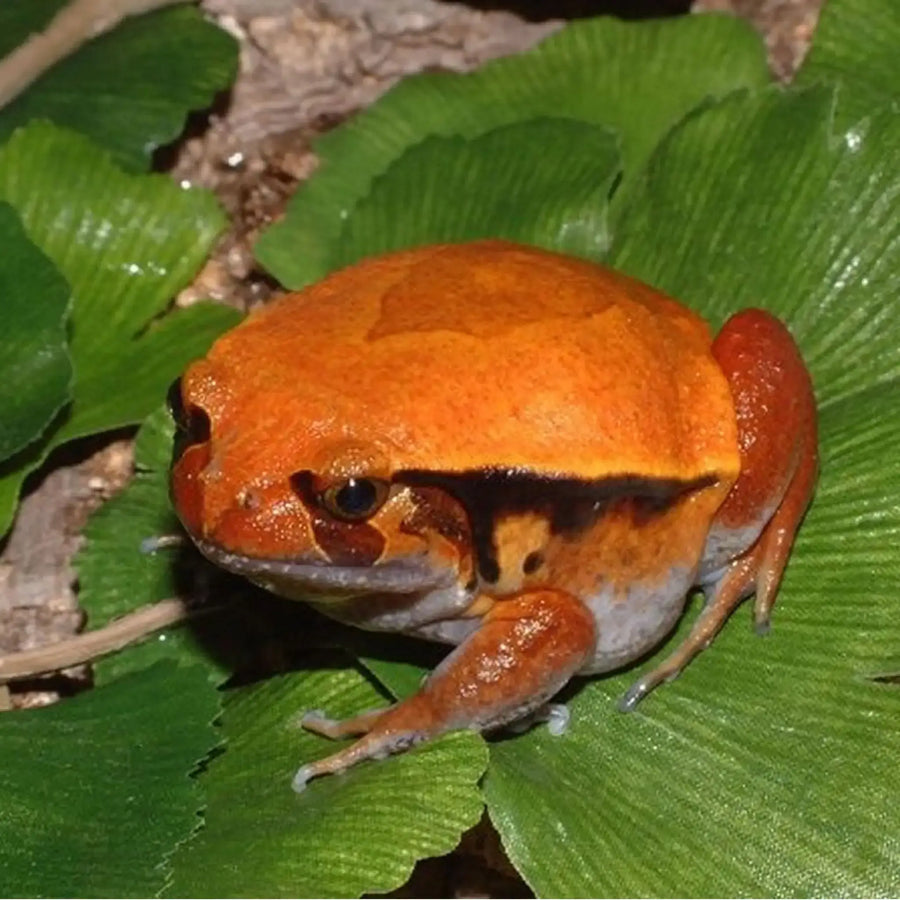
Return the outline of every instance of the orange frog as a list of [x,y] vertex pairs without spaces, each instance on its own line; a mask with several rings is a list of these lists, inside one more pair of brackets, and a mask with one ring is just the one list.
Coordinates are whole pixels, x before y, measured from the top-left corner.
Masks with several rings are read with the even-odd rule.
[[626,693],[620,707],[630,709],[657,684],[672,679],[714,636],[739,601],[756,591],[756,626],[765,630],[792,540],[812,494],[817,468],[816,409],[808,372],[787,329],[768,313],[749,309],[730,318],[714,341],[704,321],[674,300],[629,277],[584,261],[501,241],[422,247],[367,260],[261,309],[223,337],[182,378],[172,493],[179,516],[198,547],[212,561],[282,596],[304,600],[335,619],[367,629],[400,632],[457,645],[414,695],[390,707],[336,722],[317,710],[304,716],[304,727],[332,738],[361,734],[355,743],[298,771],[293,786],[300,791],[310,778],[398,751],[452,729],[490,730],[520,720],[547,718],[557,732],[565,726],[564,710],[547,702],[574,676],[613,670],[645,654],[670,633],[694,584],[705,592],[706,604],[685,643]]

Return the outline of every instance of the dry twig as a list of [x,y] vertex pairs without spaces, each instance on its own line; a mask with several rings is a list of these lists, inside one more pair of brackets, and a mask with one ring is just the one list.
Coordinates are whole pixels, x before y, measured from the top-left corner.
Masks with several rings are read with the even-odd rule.
[[91,39],[112,28],[127,17],[143,13],[184,0],[74,0],[55,16],[44,31],[31,36],[0,62],[0,108],[6,105],[48,69]]
[[[0,687],[5,682],[24,679],[93,661],[99,657],[120,649],[147,636],[155,631],[187,619],[195,611],[189,611],[185,603],[177,599],[166,599],[128,614],[99,629],[86,632],[48,646],[14,653],[0,658]],[[204,612],[213,610],[205,607]]]

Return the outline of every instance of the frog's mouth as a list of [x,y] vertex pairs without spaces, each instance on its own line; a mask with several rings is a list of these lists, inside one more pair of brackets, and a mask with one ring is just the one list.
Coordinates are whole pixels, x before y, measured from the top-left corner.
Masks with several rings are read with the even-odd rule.
[[197,547],[210,561],[231,572],[242,576],[277,594],[289,596],[307,591],[323,592],[344,596],[363,593],[416,593],[450,586],[453,582],[452,572],[436,570],[432,562],[425,556],[389,560],[383,563],[360,566],[337,566],[320,562],[311,563],[288,559],[262,559],[230,552],[211,542],[194,538]]

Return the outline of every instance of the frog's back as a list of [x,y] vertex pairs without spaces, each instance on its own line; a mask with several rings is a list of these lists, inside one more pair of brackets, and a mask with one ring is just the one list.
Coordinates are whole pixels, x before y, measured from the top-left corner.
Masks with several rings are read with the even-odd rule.
[[[343,270],[301,293],[286,295],[219,341],[195,377],[210,380],[210,398],[227,393],[233,408],[237,393],[252,399],[268,395],[291,433],[279,453],[304,454],[304,430],[320,442],[330,437],[377,442],[387,450],[393,470],[467,471],[500,468],[583,478],[631,475],[652,478],[693,479],[711,474],[733,477],[738,469],[736,432],[729,386],[710,353],[711,337],[705,321],[670,298],[622,274],[581,260],[498,240],[466,244],[429,246],[369,260]],[[221,384],[233,370],[243,372],[241,383]]]

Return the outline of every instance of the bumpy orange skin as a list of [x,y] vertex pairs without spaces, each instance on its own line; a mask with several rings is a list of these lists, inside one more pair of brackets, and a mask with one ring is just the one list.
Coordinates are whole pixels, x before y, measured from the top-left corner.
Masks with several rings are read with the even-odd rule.
[[[417,695],[387,712],[335,723],[316,715],[306,725],[329,735],[366,734],[356,745],[298,773],[297,789],[310,777],[406,746],[452,727],[490,728],[539,711],[572,674],[610,669],[645,653],[672,628],[691,584],[700,584],[712,600],[692,636],[669,661],[637,683],[624,700],[628,709],[659,681],[673,677],[709,640],[739,600],[758,587],[758,620],[766,620],[793,536],[811,496],[817,466],[815,407],[809,376],[788,331],[769,314],[753,309],[733,318],[715,341],[699,316],[647,285],[588,262],[496,240],[419,248],[365,261],[251,315],[185,372],[180,393],[192,433],[172,470],[174,504],[188,531],[211,558],[289,597],[323,591],[322,610],[365,628],[395,629],[460,645]],[[358,520],[331,514],[325,498],[352,478],[383,486],[376,509]]]
[[[204,480],[203,521],[195,523],[225,543],[243,543],[248,535],[229,536],[226,517],[238,485],[283,479],[298,468],[297,461],[321,458],[325,466],[332,448],[357,441],[379,447],[385,471],[422,470],[457,472],[496,467],[589,479],[624,474],[688,480],[710,474],[733,480],[739,469],[733,406],[727,382],[712,356],[709,326],[685,307],[633,279],[580,260],[496,241],[409,250],[346,269],[301,293],[287,295],[254,315],[216,343],[206,358],[190,367],[183,379],[184,402],[203,408],[212,421],[213,437],[223,435],[212,463],[218,478]],[[281,553],[283,546],[255,547],[254,552]]]

